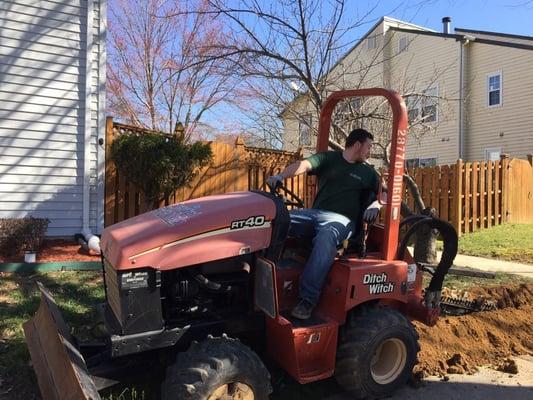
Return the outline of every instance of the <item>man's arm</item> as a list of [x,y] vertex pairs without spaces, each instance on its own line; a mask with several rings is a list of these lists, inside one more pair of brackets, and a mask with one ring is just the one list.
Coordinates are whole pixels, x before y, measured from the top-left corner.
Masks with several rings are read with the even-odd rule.
[[311,171],[312,167],[310,162],[306,160],[300,160],[293,163],[288,166],[279,174],[282,179],[286,179]]
[[311,163],[306,160],[300,160],[291,164],[287,167],[278,175],[271,176],[267,179],[267,183],[270,187],[275,188],[280,184],[281,184],[284,179],[290,178],[310,171],[313,169]]

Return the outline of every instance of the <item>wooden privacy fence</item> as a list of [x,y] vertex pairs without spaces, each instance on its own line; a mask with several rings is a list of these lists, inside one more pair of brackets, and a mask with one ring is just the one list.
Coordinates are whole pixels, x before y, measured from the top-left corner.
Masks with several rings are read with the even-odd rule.
[[[408,170],[420,189],[425,205],[436,208],[439,217],[452,223],[460,234],[474,231],[507,222],[522,223],[533,223],[533,160],[530,155],[528,160],[503,158],[497,161],[477,162],[464,162],[460,160],[456,164],[412,169]],[[287,152],[245,146],[243,139],[237,139],[234,145],[218,142],[210,142],[214,160],[211,165],[203,169],[188,187],[178,190],[160,205],[167,205],[203,196],[261,188],[268,176],[278,173],[287,165],[303,156],[300,152]],[[112,122],[112,118],[107,118],[106,135],[105,226],[109,225],[139,214],[146,210],[144,195],[117,171],[110,157],[110,146],[117,135],[133,133],[142,134],[145,130]],[[286,186],[306,201],[306,206],[310,208],[314,194],[314,177],[299,176],[286,181]],[[413,210],[414,202],[409,193],[405,198]]]
[[[300,152],[289,152],[257,148],[245,146],[243,139],[237,139],[234,145],[220,142],[210,142],[213,158],[211,165],[201,170],[198,175],[189,186],[178,190],[161,204],[163,206],[203,196],[219,194],[228,192],[249,190],[261,188],[268,176],[278,173],[287,165],[303,156]],[[123,134],[141,134],[147,131],[138,128],[113,122],[112,118],[108,118],[106,126],[106,157],[105,168],[106,172],[105,197],[105,227],[146,211],[146,203],[143,193],[118,172],[110,157],[111,153],[110,148],[115,138]],[[306,192],[305,176],[300,176],[285,181],[287,187],[302,197]]]
[[[460,234],[471,232],[507,222],[522,223],[533,222],[533,161],[530,155],[529,160],[511,159],[504,156],[500,160],[481,162],[464,162],[460,159],[456,164],[412,169],[408,169],[409,174],[413,177],[418,186],[425,204],[436,209],[439,217],[452,223]],[[406,198],[409,207],[414,208],[414,201],[411,195],[407,193]]]

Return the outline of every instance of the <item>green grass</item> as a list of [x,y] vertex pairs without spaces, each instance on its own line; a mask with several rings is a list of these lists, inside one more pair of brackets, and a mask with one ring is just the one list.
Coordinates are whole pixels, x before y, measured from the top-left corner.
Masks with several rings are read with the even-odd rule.
[[463,235],[459,241],[459,253],[474,256],[494,258],[511,261],[533,264],[533,224],[505,224]]
[[94,272],[56,272],[58,273],[35,274],[0,273],[0,377],[2,381],[2,389],[6,400],[17,399],[30,399],[35,397],[38,392],[35,375],[29,363],[30,359],[23,332],[22,324],[33,316],[38,307],[40,299],[36,285],[36,281],[42,282],[53,294],[67,323],[79,332],[86,330],[94,320],[94,305],[103,301],[104,295],[100,275]]
[[[30,364],[30,359],[22,329],[22,324],[33,316],[38,307],[40,300],[35,283],[39,280],[50,290],[56,301],[64,318],[77,336],[86,335],[95,320],[94,306],[104,300],[103,284],[99,272],[59,272],[55,273],[35,274],[0,273],[0,390],[2,400],[28,399],[39,398],[36,379]],[[332,379],[307,385],[299,385],[289,380],[278,386],[271,399],[278,400],[317,400],[340,390]],[[152,400],[158,397],[160,382],[150,378],[146,381],[119,386],[102,394],[103,400]],[[448,276],[445,282],[445,286],[461,289],[480,285],[507,284],[528,281],[527,278],[505,274],[497,274],[497,278],[493,280]]]

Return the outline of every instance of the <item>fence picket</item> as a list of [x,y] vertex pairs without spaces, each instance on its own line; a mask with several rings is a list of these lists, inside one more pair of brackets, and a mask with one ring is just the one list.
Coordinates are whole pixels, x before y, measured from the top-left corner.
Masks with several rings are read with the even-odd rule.
[[488,161],[487,164],[487,227],[489,228],[495,224],[493,208],[493,200],[494,196],[493,195],[494,173],[494,165],[492,161]]
[[482,229],[486,227],[486,218],[487,220],[486,211],[486,186],[485,182],[487,167],[487,163],[480,163],[479,166],[479,219],[480,217],[479,223],[479,227]]
[[494,178],[495,176],[494,185],[494,214],[495,218],[494,225],[498,225],[501,224],[501,208],[500,185],[501,169],[501,165],[500,161],[494,161]]
[[478,228],[479,219],[478,210],[479,193],[478,190],[478,174],[479,164],[477,161],[472,163],[472,182],[471,180],[472,188],[472,231],[476,231]]
[[464,164],[464,187],[463,191],[464,195],[464,232],[467,233],[471,231],[471,227],[470,223],[471,219],[471,163],[468,162]]

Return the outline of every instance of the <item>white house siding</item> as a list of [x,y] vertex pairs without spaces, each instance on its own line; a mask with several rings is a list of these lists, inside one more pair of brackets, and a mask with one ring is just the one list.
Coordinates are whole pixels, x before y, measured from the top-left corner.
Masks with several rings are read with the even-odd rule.
[[[466,117],[468,123],[465,138],[466,158],[470,160],[484,160],[486,148],[499,148],[502,152],[517,157],[525,158],[527,154],[533,154],[533,50],[527,50],[508,47],[491,45],[473,42],[469,46],[467,80],[468,87]],[[487,107],[487,76],[497,71],[501,71],[502,106],[492,107]]]
[[[23,217],[28,215],[50,218],[50,222],[48,236],[65,236],[80,232],[82,227],[85,119],[86,35],[88,2],[83,0],[1,0],[0,5],[0,217]],[[105,59],[104,24],[100,30],[101,20],[105,21],[105,7],[100,11],[100,1],[94,0],[93,26],[91,126],[92,134],[90,158],[90,227],[95,232],[101,231],[103,214],[103,171],[102,166],[103,150],[97,143],[98,132],[102,137],[104,99],[102,94],[105,77]]]

